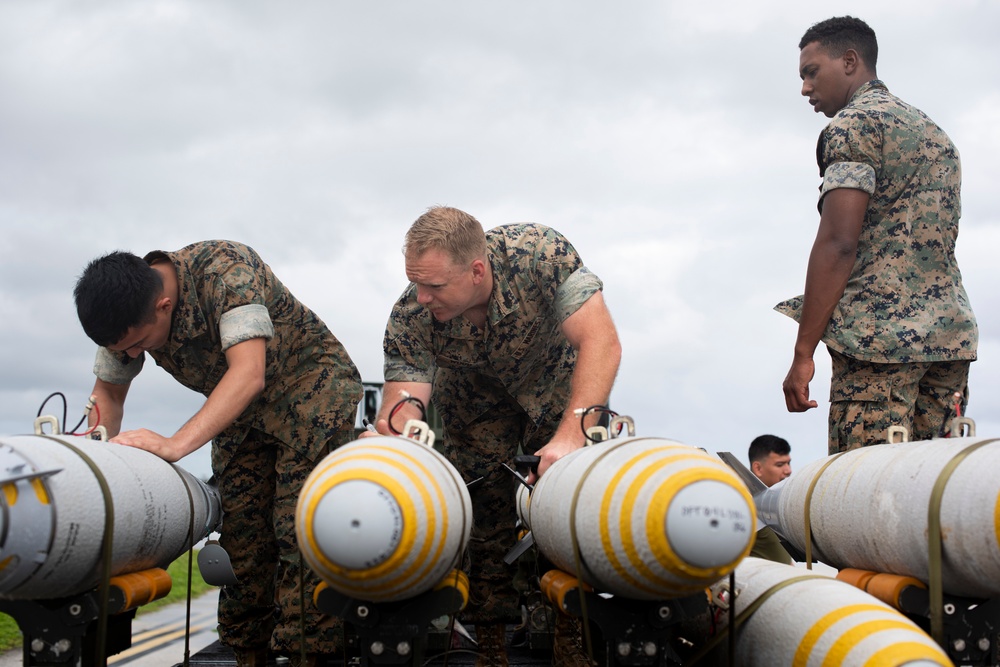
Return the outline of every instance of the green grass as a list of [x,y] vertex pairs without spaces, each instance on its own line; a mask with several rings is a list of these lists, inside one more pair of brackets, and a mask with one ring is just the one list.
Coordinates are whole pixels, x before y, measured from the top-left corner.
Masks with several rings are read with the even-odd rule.
[[[166,568],[173,581],[170,593],[165,597],[138,608],[137,615],[150,612],[169,604],[186,600],[187,595],[188,567],[188,554],[186,553]],[[22,643],[21,633],[14,619],[8,615],[0,613],[0,652],[20,648]],[[195,553],[192,564],[192,570],[191,593],[193,599],[214,588],[203,580],[197,566],[197,553]]]

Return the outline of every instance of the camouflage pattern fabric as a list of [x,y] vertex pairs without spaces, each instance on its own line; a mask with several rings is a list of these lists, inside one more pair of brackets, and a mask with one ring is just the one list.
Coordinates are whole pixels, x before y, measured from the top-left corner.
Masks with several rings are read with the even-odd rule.
[[[534,224],[500,226],[487,232],[487,246],[494,282],[484,331],[461,316],[443,323],[434,319],[431,313],[417,303],[415,285],[409,285],[394,307],[387,325],[384,342],[385,381],[435,382],[435,400],[446,426],[458,428],[489,412],[493,406],[509,395],[538,424],[551,409],[563,410],[545,398],[572,375],[576,354],[559,329],[562,322],[603,286],[599,278],[587,269],[568,240],[552,228]],[[452,374],[446,383],[434,375],[439,369],[455,371],[463,383],[456,385]],[[450,397],[445,401],[437,400],[443,391]]]
[[[817,153],[822,180],[821,197],[834,188],[852,188],[867,191],[871,197],[859,240],[856,262],[848,283],[822,339],[831,349],[859,360],[886,363],[975,360],[979,333],[954,254],[961,208],[961,171],[959,154],[947,135],[922,112],[891,95],[882,81],[875,80],[864,84],[821,133]],[[776,310],[799,320],[802,297],[777,304]]]
[[223,501],[224,527],[220,542],[229,554],[241,585],[221,588],[218,614],[220,639],[224,645],[244,648],[267,647],[286,656],[297,656],[303,632],[300,595],[300,568],[304,567],[305,635],[308,653],[334,654],[343,648],[343,629],[340,620],[319,612],[313,602],[313,595],[320,580],[300,557],[294,529],[294,518],[298,496],[304,482],[326,452],[353,439],[353,424],[345,424],[318,459],[308,459],[267,434],[252,430],[241,440],[216,439],[215,446],[232,451],[227,467],[218,473],[216,478]]
[[829,423],[829,454],[888,442],[888,428],[894,425],[909,428],[909,441],[931,440],[946,432],[954,413],[954,393],[959,392],[963,406],[969,399],[968,378],[971,361],[883,364],[860,361],[831,350],[832,370]]
[[[548,442],[558,426],[558,417],[538,426],[532,423],[525,412],[512,399],[497,405],[494,410],[459,430],[446,429],[443,452],[468,481],[481,480],[470,487],[474,521],[467,554],[467,571],[470,581],[470,600],[462,615],[463,622],[478,624],[509,623],[520,622],[519,592],[513,583],[519,564],[507,565],[502,559],[517,542],[515,496],[518,482],[502,464],[510,465],[519,448],[526,453],[532,453]],[[557,399],[568,400],[568,385],[559,388]]]
[[532,223],[498,227],[487,232],[488,252],[494,281],[485,330],[480,330],[463,317],[440,323],[417,302],[412,283],[395,305],[387,325],[384,343],[386,381],[433,382],[432,400],[445,425],[444,452],[468,482],[483,476],[484,481],[471,488],[474,524],[470,549],[470,602],[462,617],[467,622],[485,624],[519,620],[518,595],[512,584],[514,568],[503,563],[503,558],[515,542],[514,478],[500,464],[510,463],[520,447],[529,454],[548,442],[568,405],[570,381],[577,356],[559,329],[561,323],[602,287],[601,281],[584,267],[571,243],[555,230]]
[[[283,285],[253,249],[231,241],[205,241],[172,252],[154,251],[145,256],[146,261],[169,260],[178,272],[179,297],[172,318],[170,334],[165,347],[147,353],[182,385],[208,396],[227,370],[225,348],[253,337],[267,338],[264,392],[212,442],[212,469],[218,480],[230,479],[231,492],[219,484],[226,510],[222,540],[235,564],[238,557],[247,567],[237,571],[242,587],[263,587],[258,591],[227,590],[224,613],[220,608],[220,634],[230,646],[255,647],[262,638],[264,620],[248,620],[261,615],[260,599],[280,600],[282,612],[273,639],[280,644],[299,636],[297,579],[293,590],[283,572],[291,567],[290,560],[298,557],[294,544],[294,504],[306,475],[329,449],[352,440],[355,411],[363,393],[359,375],[347,352],[318,316],[296,299]],[[132,360],[126,354],[101,349],[95,364],[95,374],[108,381],[128,381],[142,366],[143,357]],[[279,554],[282,562],[277,592],[273,576]],[[317,639],[317,646],[328,645],[327,639]],[[229,629],[229,618],[238,624]],[[255,488],[253,478],[263,480]]]

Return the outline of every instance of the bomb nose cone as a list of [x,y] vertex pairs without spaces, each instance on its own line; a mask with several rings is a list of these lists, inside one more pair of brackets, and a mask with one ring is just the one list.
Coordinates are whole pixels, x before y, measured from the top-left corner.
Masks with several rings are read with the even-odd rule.
[[471,532],[472,516],[471,497],[460,474],[443,456],[424,443],[409,438],[369,437],[342,446],[322,459],[306,480],[296,506],[296,534],[303,557],[328,586],[348,597],[376,602],[404,600],[434,588],[460,562]]
[[317,502],[312,524],[314,537],[319,550],[334,563],[343,568],[353,570],[371,568],[387,560],[399,546],[403,523],[402,510],[393,496],[377,483],[360,478],[340,483],[333,487]]
[[666,514],[665,526],[668,542],[679,557],[691,566],[701,568],[715,568],[739,561],[746,547],[748,533],[753,528],[748,524],[754,509],[747,504],[744,496],[731,485],[715,480],[700,480],[691,483],[677,492]]

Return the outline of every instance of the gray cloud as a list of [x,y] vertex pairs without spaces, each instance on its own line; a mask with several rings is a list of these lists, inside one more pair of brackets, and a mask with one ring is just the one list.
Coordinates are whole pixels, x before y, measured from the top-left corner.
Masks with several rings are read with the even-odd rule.
[[[817,221],[814,143],[823,123],[799,95],[797,40],[808,25],[828,15],[791,0],[701,2],[394,3],[130,2],[111,0],[82,4],[20,0],[0,5],[0,266],[0,433],[25,432],[47,393],[63,390],[78,411],[92,383],[93,350],[75,319],[70,291],[86,261],[111,249],[172,249],[203,238],[235,238],[255,246],[291,289],[326,320],[369,380],[381,379],[381,333],[390,305],[405,285],[399,246],[406,225],[430,204],[465,207],[488,226],[526,219],[549,224],[569,235],[589,266],[601,276],[626,348],[613,407],[636,418],[640,432],[742,454],[751,437],[766,431],[790,438],[798,464],[824,455],[829,362],[819,350],[813,392],[822,407],[802,416],[786,414],[779,386],[791,357],[795,324],[770,309],[777,301],[800,292]],[[983,335],[980,361],[973,365],[971,413],[984,433],[1000,430],[1000,396],[988,381],[996,374],[998,269],[990,253],[1000,239],[1000,207],[992,193],[998,174],[1000,88],[994,35],[1000,6],[971,1],[855,3],[837,9],[868,19],[881,37],[880,74],[894,92],[924,109],[948,131],[962,152],[965,174],[963,227],[958,252]],[[125,425],[173,433],[201,402],[150,365],[131,389]]]

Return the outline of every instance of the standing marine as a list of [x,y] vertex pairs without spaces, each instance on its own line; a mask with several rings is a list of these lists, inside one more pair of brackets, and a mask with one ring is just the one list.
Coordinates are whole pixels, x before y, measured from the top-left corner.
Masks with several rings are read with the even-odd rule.
[[955,256],[961,205],[961,166],[958,152],[948,135],[924,113],[892,95],[876,74],[878,47],[874,31],[860,19],[848,16],[827,19],[810,27],[799,41],[801,91],[815,111],[832,119],[819,136],[817,156],[821,178],[819,229],[809,258],[804,295],[778,304],[776,309],[799,321],[793,360],[782,386],[788,411],[801,412],[817,406],[808,393],[814,370],[813,354],[820,340],[826,344],[832,361],[828,451],[832,453],[886,442],[889,426],[905,426],[911,440],[925,440],[947,434],[950,417],[967,403],[969,368],[977,353],[978,329]]

